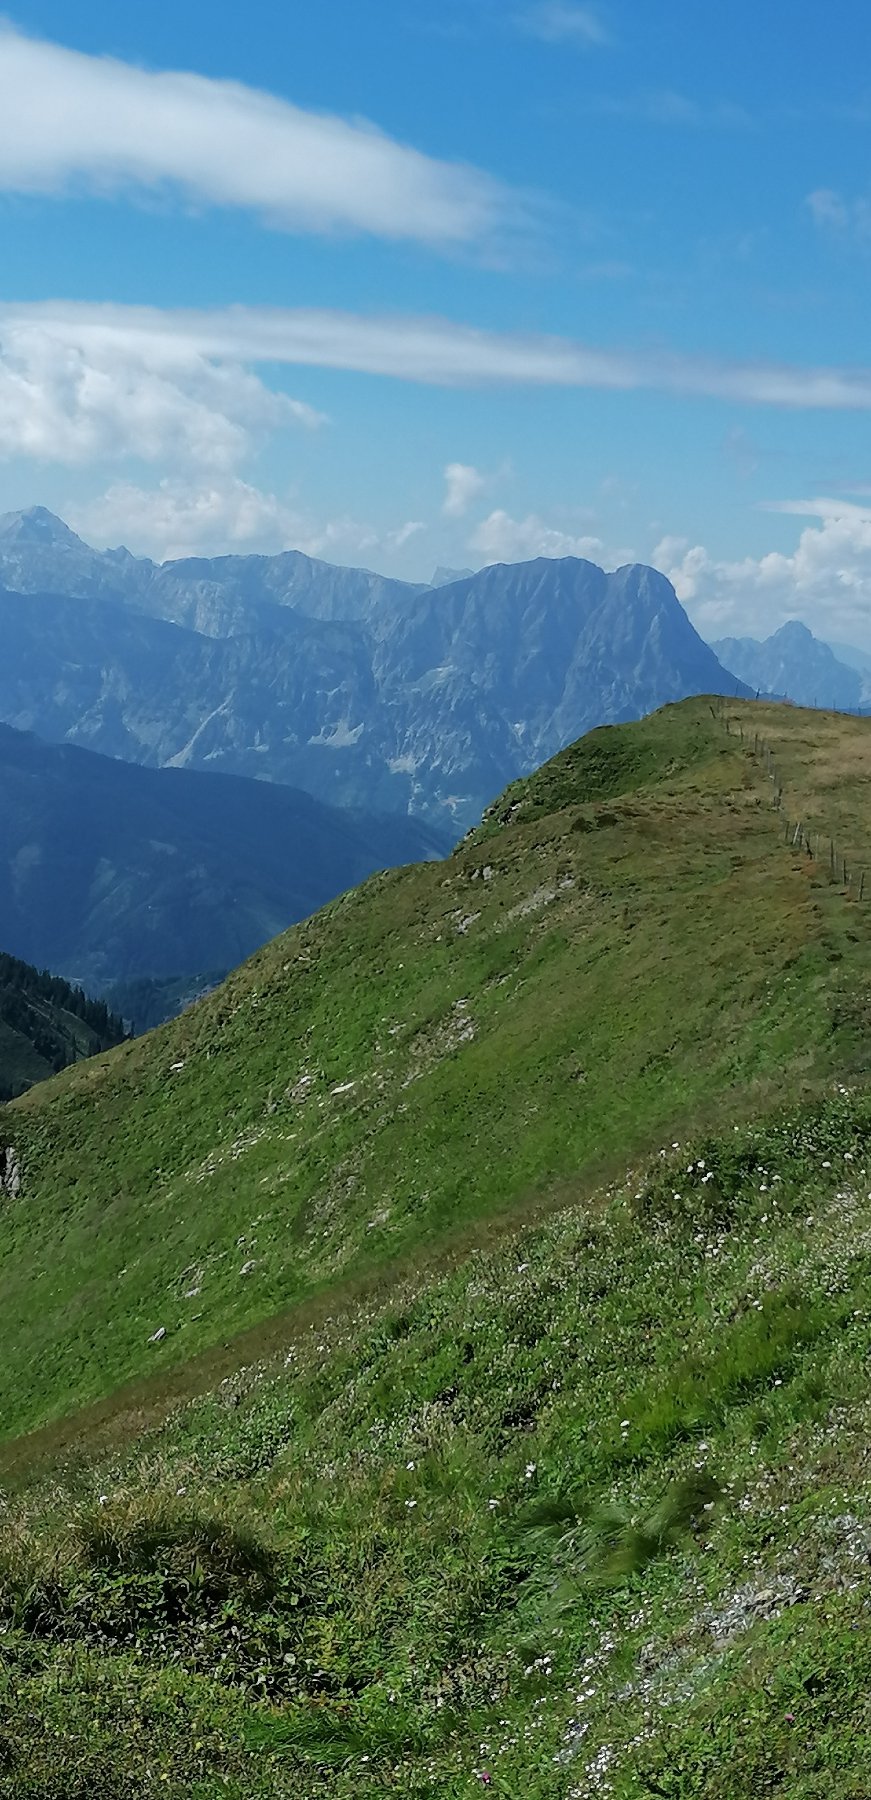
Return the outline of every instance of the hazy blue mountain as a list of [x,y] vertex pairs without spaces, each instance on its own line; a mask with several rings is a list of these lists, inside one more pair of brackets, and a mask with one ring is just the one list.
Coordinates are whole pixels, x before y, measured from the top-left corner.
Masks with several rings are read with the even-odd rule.
[[123,551],[96,553],[41,509],[0,520],[0,718],[21,728],[150,765],[208,768],[292,784],[334,804],[413,813],[455,836],[474,823],[495,794],[594,725],[636,718],[664,703],[701,691],[735,691],[712,651],[700,640],[664,576],[639,564],[610,573],[574,558],[491,566],[432,589],[324,564],[299,554],[187,560],[158,566]]
[[0,586],[17,591],[119,601],[134,609],[217,638],[281,622],[275,615],[292,608],[309,618],[358,621],[382,610],[385,604],[423,591],[423,586],[394,581],[369,571],[332,565],[293,550],[271,556],[249,555],[182,559],[158,565],[123,548],[98,553],[42,506],[22,512],[0,515]]
[[437,588],[451,584],[456,581],[469,578],[476,572],[469,568],[453,569],[441,565],[436,568],[429,584],[430,588]]
[[424,826],[398,816],[376,817],[332,809],[304,793],[279,785],[185,770],[154,770],[103,757],[70,745],[47,744],[33,736],[0,725],[0,944],[22,960],[51,968],[89,988],[142,976],[179,977],[232,967],[272,936],[379,868],[438,855],[444,847]]
[[863,705],[871,703],[871,651],[830,638],[828,645],[838,661],[858,671],[863,678]]
[[815,637],[806,626],[798,621],[789,621],[766,640],[760,641],[750,638],[720,640],[711,645],[722,664],[745,682],[751,689],[786,697],[799,704],[839,710],[853,710],[862,704],[864,688],[862,678],[856,670],[837,658],[828,644]]

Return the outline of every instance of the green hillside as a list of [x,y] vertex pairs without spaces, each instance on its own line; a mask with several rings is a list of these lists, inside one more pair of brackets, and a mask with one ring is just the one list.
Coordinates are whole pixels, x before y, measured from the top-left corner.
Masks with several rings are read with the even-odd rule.
[[867,1354],[871,1230],[868,903],[785,833],[785,818],[843,846],[856,870],[870,838],[871,723],[745,703],[729,715],[700,700],[589,737],[509,793],[447,862],[377,877],[272,944],[184,1017],[25,1096],[1,1116],[23,1183],[0,1207],[1,1412],[6,1445],[0,1454],[0,1765],[14,1800],[167,1794],[302,1797],[497,1793],[530,1800],[592,1796],[865,1795],[871,1753]]
[[89,1000],[84,993],[57,976],[38,970],[13,957],[0,953],[0,1102],[8,1101],[72,1063],[118,1044],[124,1036],[123,1024],[102,1002]]

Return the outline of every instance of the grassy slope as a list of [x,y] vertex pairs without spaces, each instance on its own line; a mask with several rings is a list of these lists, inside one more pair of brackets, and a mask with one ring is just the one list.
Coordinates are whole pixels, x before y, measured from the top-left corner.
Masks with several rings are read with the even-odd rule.
[[[275,1349],[132,1443],[126,1413],[67,1468],[8,1456],[9,1499],[0,1539],[0,1751],[15,1800],[140,1795],[474,1794],[486,1768],[496,1792],[532,1800],[599,1794],[860,1796],[871,1750],[867,1594],[858,1574],[870,1540],[867,1387],[871,1118],[861,1095],[802,1101],[783,1125],[733,1127],[731,1121],[868,1068],[866,916],[783,844],[756,763],[691,702],[636,727],[595,735],[515,791],[448,866],[376,881],[271,947],[189,1017],[11,1108],[4,1125],[25,1156],[26,1198],[0,1219],[6,1423],[31,1422],[159,1360],[167,1365],[295,1297],[328,1285],[316,1316],[301,1310],[269,1328]],[[797,750],[800,715],[742,707],[735,715],[787,732],[808,803],[820,777]],[[597,1189],[596,1172],[639,1151],[636,1175]],[[478,1216],[478,1248],[450,1258],[451,1233]],[[696,1116],[712,1121],[704,1141],[684,1135]],[[163,1322],[168,1338],[149,1350],[143,1338]]]
[[148,1366],[182,1360],[336,1279],[382,1268],[463,1223],[545,1195],[646,1146],[670,1121],[755,1102],[784,1083],[815,1079],[854,1060],[845,992],[866,976],[865,938],[850,944],[852,909],[782,846],[762,773],[715,721],[705,703],[685,703],[639,725],[592,735],[511,796],[511,823],[489,823],[448,861],[376,878],[265,948],[198,1008],[149,1037],[70,1073],[11,1108],[4,1123],[26,1169],[22,1200],[0,1213],[0,1309],[5,1326],[0,1408],[7,1433],[96,1397]]

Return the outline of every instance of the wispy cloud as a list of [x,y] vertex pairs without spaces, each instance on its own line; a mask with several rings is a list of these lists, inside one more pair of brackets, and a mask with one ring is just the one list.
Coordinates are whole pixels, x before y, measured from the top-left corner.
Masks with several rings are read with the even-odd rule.
[[849,239],[865,245],[871,244],[871,199],[864,197],[848,199],[835,190],[826,188],[813,190],[806,198],[806,204],[815,225],[819,228],[843,239]]
[[482,171],[430,157],[392,139],[370,123],[302,109],[283,99],[243,85],[180,72],[151,72],[109,57],[90,56],[28,36],[0,22],[0,191],[50,194],[86,191],[101,194],[140,189],[174,191],[189,203],[248,209],[273,228],[314,233],[363,233],[394,240],[415,240],[438,248],[481,248],[525,225],[525,204]]
[[334,311],[238,307],[209,311],[169,310],[71,302],[0,304],[0,453],[73,463],[120,455],[226,470],[238,467],[257,437],[291,423],[313,428],[321,418],[311,407],[272,389],[259,371],[266,365],[326,368],[449,387],[518,386],[661,392],[763,407],[871,411],[871,368],[812,367],[696,356],[659,349],[602,349],[569,339],[485,331],[436,317],[368,316]]
[[658,126],[699,129],[746,129],[753,124],[752,116],[740,105],[726,101],[704,101],[671,89],[659,89],[634,95],[616,96],[599,95],[590,104],[591,110],[600,115]]
[[825,521],[855,520],[871,524],[871,507],[838,497],[816,497],[808,499],[794,499],[760,502],[757,510]]
[[597,9],[593,5],[576,3],[572,0],[539,0],[514,14],[515,22],[520,30],[547,43],[570,44],[586,49],[607,46],[612,38]]

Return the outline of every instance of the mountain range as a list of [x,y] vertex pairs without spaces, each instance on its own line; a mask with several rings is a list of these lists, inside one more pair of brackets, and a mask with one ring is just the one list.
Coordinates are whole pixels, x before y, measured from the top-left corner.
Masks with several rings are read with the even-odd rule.
[[5,725],[0,726],[0,946],[22,960],[51,968],[92,990],[140,976],[183,976],[230,969],[270,937],[382,867],[439,856],[448,847],[425,825],[407,818],[339,811],[291,787],[183,769],[148,769],[68,745],[49,744]]
[[574,557],[492,566],[473,574],[438,571],[439,587],[399,583],[363,570],[338,568],[291,550],[276,556],[233,556],[155,564],[123,549],[95,552],[44,507],[0,518],[0,717],[13,726],[147,765],[203,768],[295,785],[332,804],[414,814],[456,837],[475,824],[492,796],[594,725],[629,719],[694,692],[735,692],[736,683],[696,633],[665,576],[641,564],[609,573]]
[[831,646],[818,638],[801,622],[792,619],[763,641],[747,638],[717,640],[712,646],[719,659],[753,690],[790,699],[799,705],[851,712],[868,703],[871,693],[868,670],[863,674],[850,658],[861,656],[861,652],[843,652],[840,658]]

